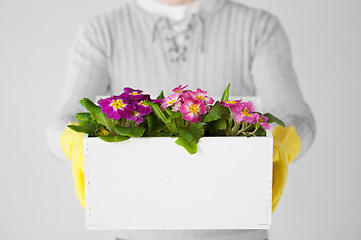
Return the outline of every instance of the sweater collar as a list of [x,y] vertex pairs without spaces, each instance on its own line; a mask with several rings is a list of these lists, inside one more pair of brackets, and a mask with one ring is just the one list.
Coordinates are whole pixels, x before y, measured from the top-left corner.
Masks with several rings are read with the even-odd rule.
[[[190,5],[186,9],[187,15],[188,16],[195,14],[203,18],[205,18],[212,15],[223,7],[228,0],[198,0],[194,2],[184,6]],[[168,7],[175,8],[183,6],[166,6],[168,5],[158,3],[153,0],[138,0],[129,0],[130,6],[135,12],[150,21],[154,23],[160,18],[169,17],[163,13],[163,10],[155,11],[154,9],[152,10],[140,4],[144,3],[144,1],[150,2],[150,6],[154,3],[162,5],[164,10]]]
[[191,3],[183,5],[173,6],[165,4],[160,3],[154,0],[135,0],[136,4],[143,9],[148,12],[154,14],[158,14],[166,17],[175,22],[179,22],[185,19],[188,19],[191,14],[196,13],[201,9],[205,9],[210,3],[210,5],[214,4],[216,0],[197,0]]
[[200,50],[202,54],[204,52],[205,30],[205,20],[218,12],[225,4],[228,0],[199,0],[189,5],[182,11],[186,11],[188,18],[183,20],[179,23],[175,22],[172,23],[169,17],[163,11],[168,7],[175,7],[173,6],[165,6],[165,4],[161,4],[165,8],[162,8],[163,10],[159,10],[159,8],[150,8],[139,5],[146,1],[150,2],[151,7],[153,3],[160,4],[153,0],[142,0],[138,2],[138,0],[130,0],[130,7],[134,10],[135,14],[145,19],[151,25],[152,31],[152,36],[151,34],[150,39],[153,43],[159,35],[159,31],[167,25],[174,24],[174,25],[181,24],[181,25],[185,22],[186,29],[181,29],[182,32],[194,29],[196,26],[201,29],[199,29],[200,33],[199,37],[200,41]]

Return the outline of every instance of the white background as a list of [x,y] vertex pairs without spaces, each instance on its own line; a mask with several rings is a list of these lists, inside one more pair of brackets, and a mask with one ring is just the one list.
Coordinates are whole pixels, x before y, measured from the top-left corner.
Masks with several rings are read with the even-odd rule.
[[[91,16],[108,10],[119,5],[121,0],[65,0],[61,1],[37,0],[0,0],[0,44],[1,116],[0,217],[0,239],[111,239],[109,232],[85,231],[84,212],[77,203],[73,187],[70,165],[56,162],[47,151],[44,136],[44,130],[55,105],[58,101],[65,77],[67,54],[79,23]],[[271,239],[309,239],[361,239],[361,175],[360,142],[361,38],[361,0],[305,0],[301,1],[279,0],[242,0],[247,4],[265,9],[277,15],[285,27],[292,44],[294,63],[305,98],[312,107],[317,121],[317,136],[313,147],[301,160],[290,167],[289,179],[279,206],[273,216],[273,225],[270,233]]]

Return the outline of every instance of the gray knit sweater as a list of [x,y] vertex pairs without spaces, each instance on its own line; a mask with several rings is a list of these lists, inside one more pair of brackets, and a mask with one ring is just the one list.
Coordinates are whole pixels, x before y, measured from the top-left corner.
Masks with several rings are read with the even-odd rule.
[[[83,110],[78,101],[84,97],[93,98],[98,95],[120,94],[125,86],[142,89],[156,97],[162,89],[167,93],[180,84],[184,85],[188,84],[190,89],[200,88],[207,91],[210,96],[219,96],[228,83],[231,83],[231,96],[258,96],[262,98],[263,108],[284,120],[287,125],[293,125],[301,137],[303,154],[310,146],[314,138],[315,122],[311,110],[302,97],[292,64],[289,41],[278,19],[269,13],[227,0],[220,0],[211,8],[193,15],[188,28],[182,33],[185,37],[184,44],[180,46],[176,42],[169,27],[171,23],[166,17],[148,13],[130,0],[113,11],[94,17],[83,24],[80,28],[70,54],[67,82],[53,121],[49,125],[47,131],[48,145],[56,157],[63,158],[58,142],[62,132],[69,121],[74,121],[75,113]],[[265,231],[249,231],[225,230],[223,231],[155,231],[151,232],[131,231],[118,232],[120,237],[128,239],[212,239],[212,236],[217,236],[221,239],[242,239],[250,234],[255,240],[267,237]]]

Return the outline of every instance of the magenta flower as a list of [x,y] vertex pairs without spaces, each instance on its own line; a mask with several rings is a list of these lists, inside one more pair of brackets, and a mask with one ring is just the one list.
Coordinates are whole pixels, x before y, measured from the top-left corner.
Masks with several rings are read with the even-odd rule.
[[155,104],[161,103],[162,100],[160,99],[154,99],[154,100],[150,98],[150,95],[148,94],[143,94],[143,99],[142,97],[141,101],[149,101],[153,103],[157,103]]
[[143,118],[141,113],[137,111],[131,111],[130,116],[126,119],[128,119],[135,122],[139,124],[139,123],[143,122]]
[[242,101],[240,100],[230,100],[228,101],[224,101],[220,102],[220,106],[221,105],[225,107],[229,107],[230,109],[233,113],[237,113],[237,109],[239,108],[242,103]]
[[267,122],[268,118],[262,115],[260,115],[256,113],[254,113],[254,122],[253,124],[257,123],[261,125],[265,130],[271,129],[271,124]]
[[[254,122],[254,118],[253,113],[255,110],[255,108],[252,102],[250,101],[246,102],[242,102],[241,104],[235,106],[236,112],[234,112],[235,114],[235,119],[237,123],[239,123],[243,121],[247,122],[252,123]],[[232,111],[233,113],[233,110]]]
[[131,116],[131,111],[134,111],[136,108],[129,100],[121,98],[120,96],[113,96],[111,97],[99,100],[98,103],[100,105],[102,112],[106,114],[108,118],[116,120],[118,120],[122,118],[126,119]]
[[202,91],[202,90],[198,88],[196,92],[189,92],[193,98],[204,101],[208,104],[212,104],[214,103],[214,99],[210,97],[209,98],[206,94],[208,93],[206,91]]
[[178,87],[173,89],[172,91],[175,93],[179,93],[183,92],[183,90],[187,87],[189,86],[187,85],[183,87],[181,86],[183,85],[179,85]]
[[144,91],[140,90],[135,90],[131,88],[127,87],[123,89],[125,90],[124,91],[120,96],[120,97],[131,100],[139,100],[143,99],[144,95],[141,93]]
[[150,107],[147,105],[142,101],[143,102],[136,103],[136,111],[140,113],[143,116],[150,114],[152,112]]
[[149,94],[143,94],[143,96],[141,100],[144,101],[148,100],[146,101],[152,101]]
[[181,99],[180,100],[181,93],[174,93],[170,95],[162,100],[161,106],[161,110],[162,108],[163,110],[167,107],[171,106],[180,101]]
[[183,115],[184,119],[187,120],[192,123],[200,122],[201,120],[201,115],[204,115],[206,111],[205,106],[203,102],[199,100],[194,100],[189,98],[185,98],[187,99],[184,99],[184,105],[183,103],[180,107],[180,112],[185,115]]

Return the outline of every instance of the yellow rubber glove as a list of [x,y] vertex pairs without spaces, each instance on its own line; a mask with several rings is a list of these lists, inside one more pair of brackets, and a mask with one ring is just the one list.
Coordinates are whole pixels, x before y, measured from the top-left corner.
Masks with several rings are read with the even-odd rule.
[[273,130],[273,177],[272,200],[272,213],[276,209],[281,197],[287,180],[288,170],[288,165],[296,158],[300,151],[301,147],[301,141],[294,127],[286,127],[276,126]]
[[[75,189],[76,194],[79,202],[81,206],[85,209],[85,199],[84,176],[84,169],[83,146],[83,141],[84,133],[80,133],[75,131],[67,127],[66,127],[62,134],[59,142],[62,150],[66,157],[72,161],[72,170]],[[74,125],[77,123],[68,123]]]

